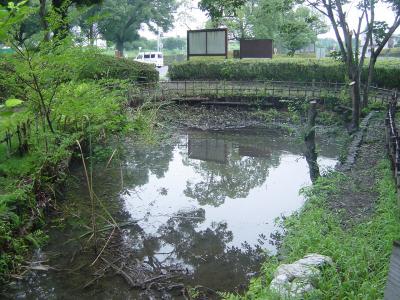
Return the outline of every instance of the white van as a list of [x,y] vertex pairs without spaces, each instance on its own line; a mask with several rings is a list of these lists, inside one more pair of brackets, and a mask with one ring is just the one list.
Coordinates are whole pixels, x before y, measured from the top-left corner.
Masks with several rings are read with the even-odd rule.
[[139,62],[146,63],[155,64],[157,68],[158,67],[163,67],[164,65],[163,56],[162,52],[142,52],[144,53],[139,53],[135,59],[134,60]]

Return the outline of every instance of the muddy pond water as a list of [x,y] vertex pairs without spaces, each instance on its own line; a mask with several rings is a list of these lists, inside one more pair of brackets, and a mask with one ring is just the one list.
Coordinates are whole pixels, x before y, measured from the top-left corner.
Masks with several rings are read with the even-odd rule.
[[[12,284],[8,291],[8,297],[19,299],[185,299],[181,286],[202,288],[208,298],[218,298],[214,291],[231,292],[240,292],[244,290],[250,277],[256,275],[267,252],[274,253],[276,249],[270,242],[270,235],[277,230],[274,220],[282,215],[288,215],[302,206],[305,200],[299,193],[300,189],[311,184],[308,165],[303,155],[304,146],[299,138],[289,136],[280,130],[243,129],[230,131],[210,132],[188,130],[177,133],[173,140],[161,145],[144,146],[128,141],[124,143],[122,156],[119,161],[116,156],[107,168],[105,160],[96,162],[93,169],[93,185],[96,193],[118,223],[130,225],[122,228],[117,252],[122,250],[128,262],[121,264],[121,256],[114,263],[126,271],[98,273],[88,266],[96,259],[90,251],[84,250],[89,241],[79,237],[88,232],[90,204],[86,183],[81,163],[73,166],[60,206],[64,208],[65,213],[55,223],[66,224],[62,229],[56,226],[49,230],[50,238],[48,245],[36,253],[34,260],[39,261],[37,270],[31,270],[24,279]],[[319,156],[318,163],[322,170],[333,168],[337,161],[336,145],[327,141],[318,141]],[[145,285],[142,290],[131,288],[124,272],[132,271],[132,261],[141,267],[138,277],[148,273],[154,286]],[[178,274],[168,277],[168,284],[160,286],[153,291],[158,279],[169,274]]]

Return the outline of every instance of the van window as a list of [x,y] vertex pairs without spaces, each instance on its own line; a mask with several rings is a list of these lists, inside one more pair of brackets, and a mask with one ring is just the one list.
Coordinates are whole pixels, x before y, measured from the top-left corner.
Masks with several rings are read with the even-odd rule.
[[162,58],[163,57],[162,54],[158,54],[158,58]]
[[151,58],[155,58],[155,54],[151,54]]
[[150,55],[149,54],[145,54],[144,56],[145,60],[146,58],[150,58]]
[[141,55],[140,53],[137,57],[137,59],[142,59],[143,57],[142,53]]

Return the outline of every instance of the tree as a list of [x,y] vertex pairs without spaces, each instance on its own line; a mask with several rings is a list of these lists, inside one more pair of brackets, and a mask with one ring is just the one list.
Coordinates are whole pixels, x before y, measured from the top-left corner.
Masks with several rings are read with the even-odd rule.
[[16,0],[9,2],[11,1],[0,0],[0,5],[5,6],[10,2],[15,6],[19,3],[25,3],[25,9],[29,11],[29,18],[25,18],[24,20],[13,25],[12,32],[13,38],[18,45],[22,45],[25,41],[29,39],[34,35],[42,30],[41,25],[40,19],[38,11],[38,1],[20,1]]
[[170,50],[174,50],[178,49],[180,50],[186,47],[186,40],[185,38],[175,37],[168,37],[164,39],[163,40],[163,47],[166,49]]
[[[346,7],[347,1],[333,0],[306,0],[308,4],[316,9],[323,14],[329,19],[336,36],[339,46],[342,59],[345,64],[347,76],[349,80],[350,91],[352,100],[352,124],[351,128],[354,130],[358,129],[359,124],[361,101],[361,72],[364,65],[366,54],[369,46],[372,54],[369,64],[369,73],[364,94],[368,93],[368,87],[371,81],[376,60],[389,39],[400,24],[400,2],[397,0],[386,0],[381,2],[390,5],[395,16],[395,20],[390,27],[385,23],[375,21],[375,7],[379,0],[360,0],[356,6],[360,13],[357,27],[353,29],[349,26],[347,18]],[[365,95],[364,105],[367,104],[368,95]],[[361,39],[362,32],[365,36],[363,43]],[[366,29],[361,31],[364,23]]]
[[69,13],[69,10],[72,5],[80,6],[80,7],[84,6],[88,6],[101,3],[103,0],[52,0],[52,8],[57,17],[52,21],[56,24],[53,24],[54,30],[54,35],[60,38],[65,38],[68,34],[70,27],[70,21],[68,17]]
[[283,45],[289,50],[289,55],[293,56],[296,51],[302,49],[308,45],[316,42],[318,34],[327,33],[327,25],[321,19],[320,15],[311,11],[308,7],[298,7],[297,9],[288,11],[285,15],[285,20],[280,26],[279,31],[282,41]]
[[254,13],[253,24],[254,37],[259,38],[266,38],[273,39],[275,48],[281,49],[284,47],[282,39],[280,34],[280,30],[282,25],[286,20],[285,14],[292,9],[294,3],[290,0],[260,0]]
[[[346,73],[349,83],[349,88],[352,101],[352,120],[351,129],[354,130],[358,129],[359,125],[361,102],[361,72],[364,65],[367,51],[369,47],[372,55],[369,64],[368,78],[365,85],[363,105],[367,105],[369,86],[372,81],[375,63],[379,55],[386,44],[395,31],[400,25],[400,2],[397,0],[380,0],[392,9],[395,16],[393,23],[389,25],[385,22],[377,22],[375,19],[375,7],[379,0],[359,0],[356,6],[359,11],[358,25],[354,28],[350,28],[347,20],[348,16],[347,12],[349,1],[345,0],[304,0],[307,4],[315,9],[328,18],[333,29],[338,43],[342,60],[346,68]],[[208,11],[211,16],[222,16],[228,12],[232,13],[245,4],[246,0],[203,0],[199,3],[201,8]],[[362,33],[365,37],[364,41],[360,41]],[[365,29],[361,30],[364,25]]]
[[218,18],[214,17],[207,22],[206,27],[211,28],[225,27],[228,28],[228,38],[231,40],[239,40],[242,38],[250,38],[254,36],[253,28],[255,19],[254,14],[257,9],[257,5],[260,0],[251,0],[246,3],[243,7],[237,9],[234,15],[219,17]]
[[363,105],[365,108],[368,104],[368,98],[369,88],[372,82],[373,78],[375,65],[378,58],[384,47],[389,41],[393,34],[400,24],[400,5],[397,0],[396,4],[393,3],[392,8],[396,14],[396,18],[390,28],[386,22],[378,22],[373,20],[374,16],[374,3],[371,3],[371,16],[370,27],[373,27],[372,32],[369,36],[370,50],[371,55],[370,56],[367,81],[364,87],[363,101]]
[[92,47],[95,41],[98,37],[100,33],[98,27],[98,23],[102,18],[106,17],[101,14],[101,4],[95,4],[90,7],[84,8],[77,20],[77,24],[81,30],[81,34],[88,42]]
[[[320,15],[303,6],[299,6],[292,0],[250,0],[246,1],[240,6],[233,6],[229,7],[229,5],[238,5],[239,2],[221,1],[210,3],[206,1],[202,1],[199,6],[203,9],[207,9],[214,26],[223,26],[228,28],[232,39],[236,39],[253,37],[258,38],[268,38],[274,40],[275,47],[288,49],[291,56],[298,50],[316,41],[318,34],[326,32],[327,28]],[[226,11],[221,11],[220,7],[224,3]]]
[[212,20],[218,19],[223,17],[234,16],[236,15],[237,10],[241,8],[248,1],[244,0],[202,0],[199,2],[199,6],[203,11],[207,11]]
[[116,49],[122,53],[126,42],[132,41],[139,38],[138,31],[143,23],[147,24],[154,33],[160,28],[166,30],[172,26],[173,21],[173,17],[172,13],[175,11],[176,5],[175,0],[169,0],[165,1],[159,0],[155,1],[137,0],[106,0],[103,5],[102,12],[108,16],[99,21],[99,29],[101,33],[106,40],[114,42],[116,45]]

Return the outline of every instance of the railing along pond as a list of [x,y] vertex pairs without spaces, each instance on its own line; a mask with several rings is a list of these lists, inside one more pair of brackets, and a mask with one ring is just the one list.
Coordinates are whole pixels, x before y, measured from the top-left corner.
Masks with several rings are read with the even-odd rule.
[[[398,96],[396,91],[392,96],[391,100],[388,104],[388,109],[385,121],[386,127],[386,142],[389,156],[392,163],[396,185],[398,204],[400,207],[400,139],[396,124],[396,116]],[[389,271],[385,289],[384,298],[388,300],[393,299],[397,299],[400,294],[400,241],[394,241],[393,245],[393,249],[390,260]]]
[[[192,102],[197,101],[204,102],[223,98],[228,99],[235,99],[242,98],[241,102],[245,102],[249,98],[256,99],[268,97],[277,98],[298,98],[323,99],[331,97],[339,98],[347,96],[348,90],[348,85],[344,83],[332,82],[316,82],[318,81],[306,82],[276,81],[199,81],[162,81],[157,84],[140,84],[139,88],[133,96],[144,98],[154,101],[187,99],[191,98]],[[373,101],[381,101],[382,103],[390,101],[392,92],[393,91],[371,86],[369,98]]]
[[400,197],[400,139],[398,131],[396,125],[396,121],[397,99],[398,99],[397,92],[394,92],[391,99],[388,105],[388,109],[385,121],[386,127],[386,140],[388,151],[389,156],[392,163],[392,167],[394,171],[394,175],[396,179],[397,192]]

